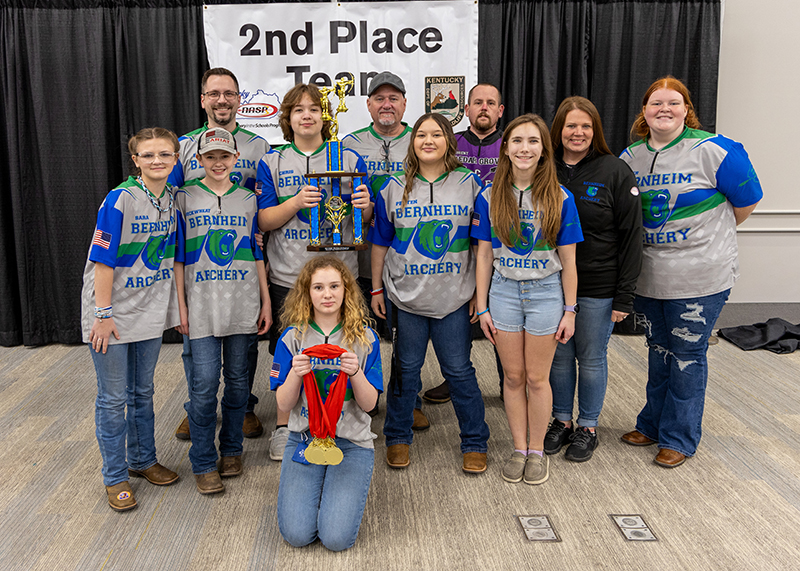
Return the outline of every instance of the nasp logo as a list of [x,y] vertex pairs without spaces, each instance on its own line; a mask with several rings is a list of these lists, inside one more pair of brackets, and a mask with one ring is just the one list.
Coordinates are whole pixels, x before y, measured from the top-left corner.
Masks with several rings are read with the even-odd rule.
[[238,117],[249,119],[268,119],[276,117],[279,111],[280,105],[280,99],[277,94],[258,89],[255,93],[243,90],[241,94],[242,102],[239,107],[237,114]]
[[426,113],[434,112],[444,115],[454,128],[460,122],[464,115],[466,99],[465,76],[440,76],[438,77],[425,77],[425,107]]

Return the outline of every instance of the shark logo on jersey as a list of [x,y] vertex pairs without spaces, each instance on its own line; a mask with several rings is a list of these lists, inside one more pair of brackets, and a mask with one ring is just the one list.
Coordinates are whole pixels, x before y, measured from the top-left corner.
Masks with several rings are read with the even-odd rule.
[[416,250],[421,254],[433,260],[437,260],[443,257],[446,253],[450,245],[450,232],[453,227],[453,222],[449,220],[434,220],[426,222],[419,222],[413,237],[413,243]]
[[210,230],[207,234],[205,244],[205,250],[211,261],[220,266],[226,266],[230,264],[234,257],[235,251],[235,241],[237,234],[235,230],[225,229],[218,229],[216,230]]
[[157,236],[151,236],[143,248],[141,257],[144,264],[149,270],[158,270],[166,253],[167,241],[167,235],[159,235]]

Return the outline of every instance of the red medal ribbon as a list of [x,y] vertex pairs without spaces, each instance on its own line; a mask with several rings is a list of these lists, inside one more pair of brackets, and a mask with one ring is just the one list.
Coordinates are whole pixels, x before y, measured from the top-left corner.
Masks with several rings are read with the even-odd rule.
[[[348,375],[340,370],[338,376],[330,386],[326,400],[324,404],[313,371],[303,376],[303,383],[308,402],[309,412],[309,428],[312,436],[322,439],[329,437],[334,440],[336,432],[336,426],[340,417],[346,391]],[[337,358],[347,351],[343,348],[330,344],[321,344],[305,349],[302,353],[311,357],[326,359]]]

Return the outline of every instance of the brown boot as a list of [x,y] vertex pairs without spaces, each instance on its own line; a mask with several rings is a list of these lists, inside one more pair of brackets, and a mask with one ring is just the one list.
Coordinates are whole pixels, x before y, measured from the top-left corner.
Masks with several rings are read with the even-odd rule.
[[409,453],[409,444],[396,444],[388,447],[386,454],[387,464],[393,468],[405,468],[410,464]]
[[151,484],[162,486],[166,486],[176,482],[179,478],[177,473],[164,467],[158,463],[157,463],[144,470],[138,470],[128,469],[129,476],[138,477],[143,477],[148,480]]
[[202,474],[195,474],[196,483],[199,493],[206,495],[224,492],[225,488],[221,480],[219,472],[217,470]]
[[423,412],[419,409],[414,409],[413,414],[413,419],[412,430],[418,431],[427,430],[430,426],[430,422]]
[[188,420],[188,416],[183,418],[183,420],[177,429],[175,433],[176,438],[187,441],[191,439],[189,422]]
[[477,474],[485,472],[487,469],[487,453],[469,452],[463,454],[462,470],[467,473]]
[[221,478],[237,476],[241,474],[243,470],[241,458],[241,455],[237,456],[226,456],[222,457],[219,463],[219,475]]
[[116,511],[125,511],[133,509],[137,507],[137,503],[134,496],[128,480],[111,486],[106,486],[109,506]]
[[243,424],[243,435],[247,438],[257,438],[263,434],[263,426],[261,422],[254,412],[246,412]]
[[451,400],[449,387],[446,381],[436,387],[425,392],[422,397],[426,401],[437,404],[449,402]]

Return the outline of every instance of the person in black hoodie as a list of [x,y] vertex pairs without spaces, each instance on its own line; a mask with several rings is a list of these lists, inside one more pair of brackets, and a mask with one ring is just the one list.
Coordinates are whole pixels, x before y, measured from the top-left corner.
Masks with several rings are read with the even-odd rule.
[[[574,194],[585,240],[577,245],[578,303],[574,336],[568,343],[558,346],[550,373],[550,382],[553,394],[553,420],[545,438],[545,453],[556,454],[568,443],[565,458],[578,462],[589,460],[598,444],[597,432],[598,420],[603,405],[607,382],[607,346],[615,322],[621,321],[632,311],[636,282],[641,268],[643,231],[641,204],[635,177],[627,164],[612,154],[605,141],[600,116],[595,106],[586,98],[575,96],[564,99],[557,111],[550,131],[555,152],[559,182]],[[579,411],[577,425],[573,427],[573,409],[577,377]]]

